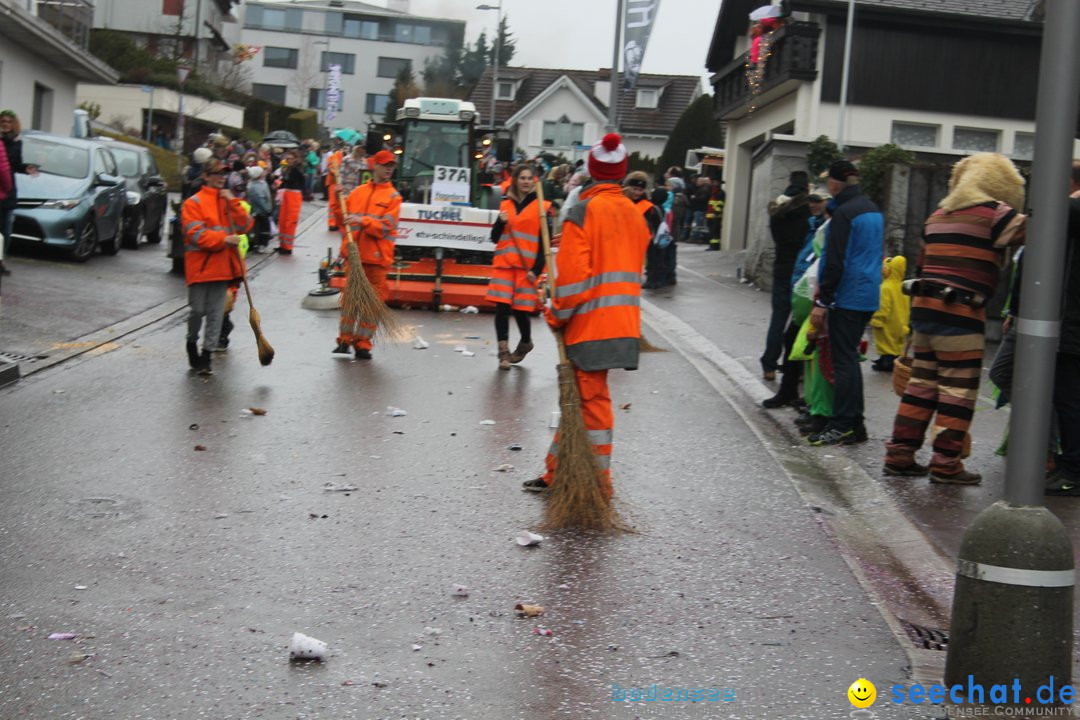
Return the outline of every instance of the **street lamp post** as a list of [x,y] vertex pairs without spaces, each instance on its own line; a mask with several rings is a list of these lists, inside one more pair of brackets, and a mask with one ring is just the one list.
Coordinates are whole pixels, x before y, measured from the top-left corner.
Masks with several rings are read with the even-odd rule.
[[[327,95],[329,80],[329,66],[330,60],[327,56],[326,68],[323,72],[324,78],[324,82],[322,104],[322,109],[316,106],[317,116],[321,118],[319,121],[319,126],[325,126],[326,120]],[[325,51],[329,56],[330,50],[330,44],[329,39],[313,41],[312,45],[321,45],[326,47]],[[322,60],[320,56],[320,67],[322,67]]]
[[476,6],[476,9],[483,10],[497,10],[497,21],[495,37],[495,44],[493,56],[493,74],[491,100],[491,111],[490,122],[492,134],[496,128],[495,122],[496,102],[496,95],[498,91],[498,70],[500,57],[501,39],[501,10],[502,0],[496,5],[483,4]]

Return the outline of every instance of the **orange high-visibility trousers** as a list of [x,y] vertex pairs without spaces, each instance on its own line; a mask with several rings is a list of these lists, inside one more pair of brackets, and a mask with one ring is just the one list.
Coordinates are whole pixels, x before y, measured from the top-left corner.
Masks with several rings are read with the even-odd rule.
[[[608,370],[584,371],[575,368],[575,379],[581,397],[583,420],[592,446],[597,468],[598,481],[605,496],[609,499],[614,495],[610,469],[614,419],[607,379]],[[546,484],[551,485],[557,464],[558,444],[557,432],[545,459],[546,471],[543,478]]]
[[[373,346],[372,339],[377,329],[376,325],[357,320],[342,313],[339,325],[338,343],[352,346],[358,349],[371,350]],[[373,287],[378,297],[384,302],[390,297],[390,291],[387,276],[388,270],[385,266],[365,263],[361,266],[367,278]]]
[[282,191],[281,204],[278,224],[280,229],[278,235],[280,248],[291,252],[293,249],[300,213],[303,198],[300,190],[287,189]]
[[341,229],[344,233],[345,224],[342,209],[342,197],[338,192],[340,187],[332,184],[329,188],[328,215],[327,218],[328,230],[333,231]]

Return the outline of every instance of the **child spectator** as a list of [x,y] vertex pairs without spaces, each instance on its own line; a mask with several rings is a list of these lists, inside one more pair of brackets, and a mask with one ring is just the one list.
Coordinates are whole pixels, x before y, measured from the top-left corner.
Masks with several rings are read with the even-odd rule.
[[883,265],[883,278],[881,286],[880,308],[871,318],[870,325],[873,329],[873,335],[875,346],[879,356],[871,365],[873,370],[881,372],[892,372],[895,359],[903,352],[904,344],[909,332],[910,302],[902,291],[902,285],[906,272],[906,258],[902,256],[895,256],[886,259]]

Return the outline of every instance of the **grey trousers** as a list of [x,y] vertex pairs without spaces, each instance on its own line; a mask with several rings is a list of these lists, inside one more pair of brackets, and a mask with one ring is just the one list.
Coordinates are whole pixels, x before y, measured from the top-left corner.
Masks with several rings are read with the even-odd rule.
[[190,311],[188,321],[187,342],[198,342],[204,316],[206,320],[202,346],[203,351],[212,351],[217,347],[222,326],[228,285],[228,281],[211,281],[213,282],[194,283],[188,287]]

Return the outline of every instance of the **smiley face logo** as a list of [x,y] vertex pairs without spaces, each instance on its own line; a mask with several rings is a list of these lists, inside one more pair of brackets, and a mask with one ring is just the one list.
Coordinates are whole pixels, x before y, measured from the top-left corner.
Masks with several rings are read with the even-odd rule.
[[876,688],[871,682],[863,678],[858,678],[848,689],[848,698],[853,706],[860,709],[867,708],[874,704],[876,697]]

